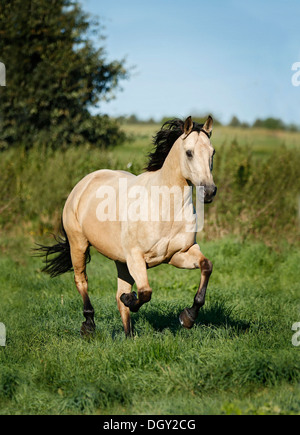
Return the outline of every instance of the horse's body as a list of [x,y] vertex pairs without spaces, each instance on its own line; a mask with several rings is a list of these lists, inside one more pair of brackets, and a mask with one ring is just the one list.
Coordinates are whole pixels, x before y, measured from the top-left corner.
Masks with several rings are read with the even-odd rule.
[[[130,311],[138,311],[141,305],[150,300],[152,292],[147,278],[147,268],[156,266],[162,263],[168,263],[177,267],[190,269],[201,268],[201,282],[192,307],[183,311],[180,317],[181,324],[187,328],[193,327],[200,307],[204,302],[206,288],[212,269],[212,263],[204,257],[196,243],[196,226],[193,231],[187,230],[193,210],[192,194],[189,185],[204,186],[206,202],[211,202],[216,190],[212,177],[212,157],[214,152],[209,139],[212,128],[212,120],[210,116],[203,126],[193,123],[190,116],[185,123],[179,124],[182,130],[176,133],[175,140],[162,152],[158,133],[156,150],[151,156],[147,171],[137,176],[124,171],[100,170],[87,175],[74,187],[65,204],[62,220],[65,238],[53,247],[44,247],[40,249],[48,255],[60,251],[60,255],[47,263],[45,270],[54,276],[73,268],[76,286],[83,299],[85,321],[82,326],[82,332],[89,332],[95,328],[94,319],[94,312],[87,293],[86,263],[90,245],[107,257],[115,261],[118,272],[118,288],[116,297],[126,335],[132,334]],[[153,185],[167,189],[175,189],[179,196],[171,195],[167,218],[166,220],[160,207],[154,220],[149,217],[156,211],[152,191]],[[165,140],[161,140],[166,148],[168,131],[174,135],[175,128],[161,131]],[[135,281],[139,296],[131,291]],[[99,199],[105,200],[105,207],[101,206]]]

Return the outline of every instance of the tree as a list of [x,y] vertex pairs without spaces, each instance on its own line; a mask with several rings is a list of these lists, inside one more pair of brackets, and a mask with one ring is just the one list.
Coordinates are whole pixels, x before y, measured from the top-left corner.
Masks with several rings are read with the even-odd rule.
[[54,148],[85,143],[104,146],[111,145],[117,140],[119,132],[117,124],[107,117],[91,115],[89,109],[102,101],[112,99],[120,81],[128,76],[124,66],[124,60],[108,62],[104,48],[95,49],[89,38],[92,31],[102,31],[98,23],[91,22],[89,15],[82,11],[77,1],[61,0],[0,0],[0,61],[6,65],[6,87],[1,87],[0,122],[0,149],[21,144],[28,149],[35,143],[43,143]]
[[241,126],[241,122],[239,120],[236,116],[233,116],[229,124],[228,125],[232,127],[239,127]]
[[282,120],[270,117],[264,120],[258,119],[254,122],[253,127],[256,128],[264,128],[272,130],[276,130],[276,129],[280,130],[284,130],[287,128]]
[[282,120],[280,119],[278,119],[270,117],[264,121],[264,127],[268,129],[275,130],[275,129],[284,130],[285,128],[285,126]]

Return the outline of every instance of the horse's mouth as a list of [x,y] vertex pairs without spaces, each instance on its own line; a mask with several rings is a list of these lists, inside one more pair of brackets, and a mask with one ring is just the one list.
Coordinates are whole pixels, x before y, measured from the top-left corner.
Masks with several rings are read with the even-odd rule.
[[205,204],[209,204],[213,202],[213,197],[201,196],[199,196],[199,200],[203,203]]
[[204,203],[208,204],[212,203],[214,198],[216,195],[217,191],[217,187],[215,185],[212,191],[210,188],[209,190],[205,192],[204,199]]
[[[198,190],[198,199],[205,204],[209,204],[212,203],[214,198],[216,194],[217,189],[215,185],[214,188],[215,189],[207,189],[203,188]],[[204,186],[199,186],[202,187]]]

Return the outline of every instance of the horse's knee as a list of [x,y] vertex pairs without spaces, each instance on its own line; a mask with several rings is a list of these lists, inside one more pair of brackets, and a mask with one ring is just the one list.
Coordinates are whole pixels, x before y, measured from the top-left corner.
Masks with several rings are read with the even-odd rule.
[[120,298],[121,302],[133,312],[137,312],[142,305],[150,301],[152,293],[152,290],[149,288],[145,289],[140,289],[138,290],[138,294],[137,296],[135,292],[127,293],[123,293]]
[[151,299],[152,293],[152,289],[150,288],[146,289],[139,289],[138,292],[138,299],[139,299],[141,303],[146,303],[150,301]]
[[212,272],[213,268],[213,265],[211,261],[205,258],[200,263],[201,273],[206,276],[210,276]]

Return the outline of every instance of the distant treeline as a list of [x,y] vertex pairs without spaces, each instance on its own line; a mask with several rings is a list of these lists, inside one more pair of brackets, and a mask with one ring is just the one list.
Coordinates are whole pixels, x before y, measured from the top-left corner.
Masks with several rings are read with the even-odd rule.
[[[300,127],[295,124],[286,124],[280,119],[270,117],[265,119],[256,119],[252,124],[245,122],[240,121],[237,116],[233,116],[230,122],[227,124],[222,123],[221,121],[214,117],[214,121],[215,125],[228,126],[235,128],[261,128],[273,130],[282,130],[296,132],[300,131]],[[160,121],[156,121],[152,118],[142,120],[133,114],[129,116],[123,116],[116,118],[120,123],[131,124],[162,124],[168,120],[173,117],[163,117]],[[200,123],[204,123],[207,117],[203,116],[193,116],[193,120]]]
[[284,123],[281,119],[269,117],[265,119],[256,119],[253,124],[250,124],[246,122],[242,122],[235,116],[234,115],[228,125],[232,127],[249,128],[253,127],[254,128],[261,128],[273,130],[280,130],[293,131],[295,132],[300,131],[300,127],[295,124],[288,124]]

